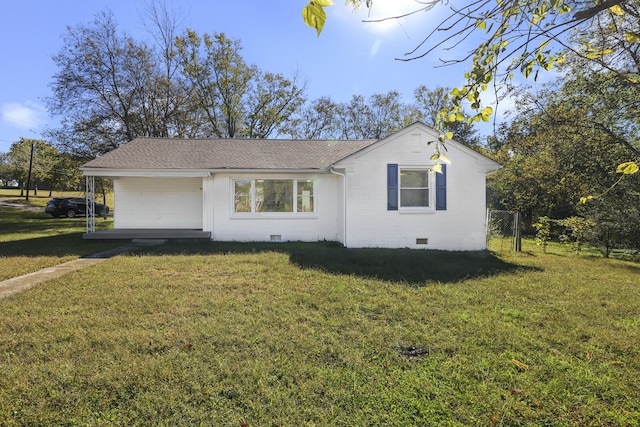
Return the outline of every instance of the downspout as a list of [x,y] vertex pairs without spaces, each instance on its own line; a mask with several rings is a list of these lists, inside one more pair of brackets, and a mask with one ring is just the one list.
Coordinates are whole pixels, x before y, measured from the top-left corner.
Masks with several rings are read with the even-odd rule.
[[346,182],[346,174],[341,173],[334,170],[333,166],[329,168],[330,173],[331,173],[342,177],[343,189],[343,245],[348,248],[347,241],[347,205]]

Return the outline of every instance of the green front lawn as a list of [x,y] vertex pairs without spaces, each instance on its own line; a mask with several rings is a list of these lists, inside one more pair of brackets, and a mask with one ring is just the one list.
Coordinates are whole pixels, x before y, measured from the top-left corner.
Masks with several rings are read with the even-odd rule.
[[538,253],[457,253],[398,250],[347,250],[332,244],[171,244],[124,256],[120,256],[0,301],[0,419],[6,425],[310,425],[367,426],[371,425],[638,426],[640,418],[640,264],[629,262]]
[[[84,218],[53,218],[42,211],[34,211],[0,207],[0,281],[63,263],[80,257],[89,255],[122,245],[123,241],[106,241],[82,240],[82,234],[86,227]],[[96,229],[112,228],[113,219],[96,218]]]
[[[85,197],[85,193],[77,191],[52,191],[50,196],[50,190],[39,190],[37,195],[33,195],[33,190],[30,191],[29,196],[29,201],[27,201],[25,196],[20,196],[21,193],[19,189],[4,189],[0,188],[0,198],[11,202],[40,207],[44,207],[51,198],[58,197]],[[107,193],[106,196],[108,206],[113,210],[114,208],[114,193]],[[103,204],[102,196],[100,193],[96,193],[96,201]]]

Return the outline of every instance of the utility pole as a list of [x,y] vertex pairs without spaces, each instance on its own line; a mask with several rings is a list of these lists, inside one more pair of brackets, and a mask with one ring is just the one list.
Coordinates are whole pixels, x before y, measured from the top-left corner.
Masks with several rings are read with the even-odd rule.
[[29,201],[29,193],[31,181],[31,176],[33,163],[34,149],[34,143],[32,140],[31,144],[29,167],[28,171],[27,184],[26,201]]

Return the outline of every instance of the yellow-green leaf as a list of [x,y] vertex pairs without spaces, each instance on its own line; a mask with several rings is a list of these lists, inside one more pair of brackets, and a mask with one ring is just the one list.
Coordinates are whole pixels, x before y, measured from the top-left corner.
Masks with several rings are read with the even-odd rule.
[[431,171],[434,172],[438,173],[442,173],[442,164],[437,164],[432,167],[431,166]]
[[631,32],[626,32],[625,35],[625,40],[630,43],[635,43],[640,41],[640,34]]
[[588,200],[590,200],[594,198],[594,196],[590,195],[589,196],[583,197],[580,198],[580,203],[582,204],[586,204]]
[[489,121],[489,117],[492,115],[493,111],[492,107],[488,106],[487,105],[480,113],[481,117],[483,121],[487,122]]
[[640,169],[638,165],[634,162],[627,162],[620,164],[617,168],[616,173],[621,173],[627,175],[629,175],[637,173]]
[[598,59],[615,52],[615,49],[608,49],[598,50],[590,48],[589,47],[588,52],[585,56],[589,59]]
[[451,162],[449,158],[444,153],[440,153],[439,158],[442,161],[448,164],[452,163]]
[[328,6],[333,3],[328,0],[324,0],[318,1],[313,0],[304,8],[302,12],[305,23],[309,26],[317,30],[317,35],[319,36],[323,28],[324,24],[326,20],[326,14],[323,7],[320,3],[325,3],[329,2]]
[[619,16],[623,16],[624,14],[624,12],[620,5],[615,5],[611,7],[610,6],[609,11]]
[[519,361],[515,359],[512,359],[511,361],[514,365],[523,370],[528,370],[529,368],[530,367],[526,364]]
[[452,139],[453,137],[453,132],[450,132],[450,131],[445,134],[445,135],[447,139]]
[[486,28],[486,21],[482,20],[481,22],[480,19],[477,23],[478,28],[482,30],[485,30]]

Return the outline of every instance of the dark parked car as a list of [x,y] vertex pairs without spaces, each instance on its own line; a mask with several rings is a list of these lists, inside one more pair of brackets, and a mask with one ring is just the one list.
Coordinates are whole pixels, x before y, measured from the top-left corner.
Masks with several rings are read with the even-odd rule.
[[[55,217],[65,216],[71,218],[75,217],[79,215],[84,216],[87,214],[86,198],[76,197],[61,197],[51,199],[47,204],[45,208],[45,213],[49,214]],[[95,212],[96,216],[101,216],[105,217],[109,212],[109,208],[106,204],[95,203]]]

